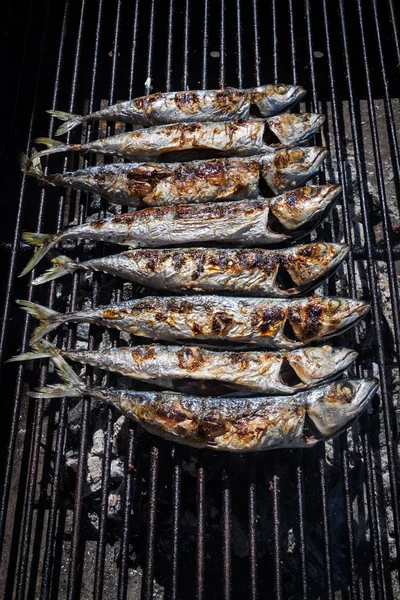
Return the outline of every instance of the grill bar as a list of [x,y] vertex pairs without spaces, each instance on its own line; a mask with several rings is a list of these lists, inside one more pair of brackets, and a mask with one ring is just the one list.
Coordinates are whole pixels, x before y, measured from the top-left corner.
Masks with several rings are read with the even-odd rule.
[[128,445],[125,488],[124,499],[124,511],[122,529],[121,560],[118,584],[118,600],[123,600],[127,597],[128,575],[129,549],[129,536],[131,528],[131,517],[134,501],[134,493],[133,489],[135,478],[134,472],[135,470],[135,431],[132,423],[129,430]]
[[222,545],[223,567],[223,598],[227,600],[231,598],[232,588],[231,584],[232,568],[231,553],[232,555],[231,538],[231,483],[229,455],[223,457],[222,486],[222,519],[223,541]]
[[142,600],[150,600],[153,596],[154,561],[155,551],[155,532],[156,522],[157,500],[157,492],[159,461],[159,448],[154,442],[151,447],[150,460],[149,498],[148,524],[146,556],[146,562],[143,577]]
[[204,579],[205,557],[205,501],[206,496],[205,473],[204,467],[202,465],[202,455],[199,453],[199,464],[197,472],[197,518],[198,522],[197,537],[196,569],[197,600],[201,600],[204,596],[204,588],[205,584]]
[[399,64],[400,60],[400,46],[399,33],[398,29],[397,22],[393,0],[388,0],[389,6],[390,15],[390,19],[392,24],[393,31],[393,35],[397,58],[397,61]]
[[255,457],[249,457],[248,461],[249,469],[248,500],[249,541],[249,556],[250,578],[250,596],[251,600],[257,600],[258,596],[257,577],[257,554],[256,531],[256,468]]

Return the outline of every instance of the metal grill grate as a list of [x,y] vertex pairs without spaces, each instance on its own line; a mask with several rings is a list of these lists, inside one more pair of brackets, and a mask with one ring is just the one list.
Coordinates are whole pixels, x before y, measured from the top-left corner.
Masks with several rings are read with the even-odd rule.
[[[99,108],[102,97],[111,103],[152,91],[233,85],[248,87],[265,82],[298,82],[308,90],[307,107],[329,115],[324,138],[332,155],[319,180],[336,179],[343,187],[343,201],[319,235],[353,242],[354,250],[338,283],[338,292],[371,299],[372,323],[355,331],[350,339],[360,352],[356,375],[380,374],[380,399],[358,425],[332,443],[306,452],[281,451],[243,457],[191,451],[159,440],[130,425],[125,440],[125,472],[120,521],[109,519],[108,502],[112,484],[113,431],[117,417],[110,408],[103,412],[102,488],[93,499],[85,496],[87,458],[93,435],[93,407],[87,398],[81,404],[76,481],[69,482],[64,469],[69,411],[68,401],[26,401],[26,384],[42,385],[48,375],[46,362],[30,371],[22,366],[2,367],[3,406],[0,448],[4,453],[0,512],[1,592],[5,598],[190,598],[330,598],[399,598],[400,534],[397,441],[399,386],[400,314],[398,293],[400,226],[399,208],[400,158],[396,130],[399,126],[399,41],[394,0],[287,0],[270,2],[162,0],[33,2],[10,2],[2,25],[3,117],[1,254],[7,270],[2,287],[4,299],[0,346],[0,361],[27,347],[30,320],[14,308],[14,298],[29,297],[52,306],[64,302],[73,311],[87,298],[79,275],[40,291],[15,278],[30,253],[20,241],[21,230],[57,231],[74,219],[80,223],[92,209],[87,194],[41,190],[19,174],[15,161],[18,148],[30,149],[34,136],[53,132],[53,120],[49,126],[44,110],[53,107],[78,112]],[[92,280],[90,302],[95,307],[102,298],[104,276],[97,274]],[[90,327],[87,344],[93,348],[100,342],[99,329]],[[86,129],[89,139],[114,131],[101,126]],[[71,324],[66,335],[68,346],[76,344],[77,328]],[[58,168],[77,167],[78,158],[67,158]],[[115,287],[113,298],[123,298],[126,287]],[[325,289],[335,294],[337,284],[331,281]]]

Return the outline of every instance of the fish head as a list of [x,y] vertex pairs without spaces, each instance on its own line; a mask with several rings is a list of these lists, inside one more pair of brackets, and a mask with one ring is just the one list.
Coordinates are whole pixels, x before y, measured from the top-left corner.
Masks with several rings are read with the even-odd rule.
[[335,297],[329,297],[314,296],[307,298],[298,300],[290,305],[287,314],[288,321],[292,327],[295,340],[305,343],[318,339],[325,339],[342,332],[352,326],[368,312],[370,307],[368,303],[360,300]]
[[330,184],[321,186],[307,186],[289,191],[271,200],[270,207],[270,211],[284,228],[290,231],[296,231],[297,235],[302,235],[302,229],[306,226],[307,232],[311,230],[313,226],[319,223],[332,208],[338,197],[342,187]]
[[307,93],[301,86],[280,84],[278,85],[274,85],[262,86],[252,89],[250,93],[250,103],[256,105],[261,115],[266,117],[274,115],[279,112],[296,103]]
[[319,147],[295,147],[278,149],[272,156],[266,155],[265,160],[261,159],[260,162],[262,176],[271,189],[276,194],[280,194],[286,190],[299,187],[317,174],[320,166],[329,153],[325,148]]
[[331,378],[348,368],[356,360],[358,353],[351,349],[343,347],[334,347],[327,345],[321,346],[304,348],[288,353],[287,358],[287,362],[294,371],[303,384],[310,385],[314,385],[320,381]]
[[325,439],[338,434],[345,428],[349,426],[352,421],[360,416],[367,407],[378,387],[378,382],[373,379],[350,379],[335,382],[314,390],[309,394],[307,402],[307,415],[318,432]]
[[337,244],[321,242],[315,242],[294,248],[288,254],[286,260],[282,262],[281,268],[285,270],[290,276],[291,281],[301,289],[304,286],[309,286],[310,282],[317,282],[338,267],[348,254],[350,249],[349,245],[345,244]]
[[280,143],[286,146],[291,146],[303,143],[316,133],[325,120],[325,116],[318,113],[302,113],[298,114],[286,113],[268,118],[268,125],[273,134],[277,137]]

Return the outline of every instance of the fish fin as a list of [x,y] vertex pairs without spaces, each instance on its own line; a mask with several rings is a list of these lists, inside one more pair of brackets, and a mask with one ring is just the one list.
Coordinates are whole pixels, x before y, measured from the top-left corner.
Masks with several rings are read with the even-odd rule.
[[71,146],[62,142],[48,138],[44,137],[40,137],[35,139],[35,143],[45,145],[46,147],[45,149],[37,153],[35,157],[39,158],[43,156],[51,154],[70,150],[76,146]]
[[40,157],[39,159],[35,150],[30,158],[22,152],[20,152],[19,161],[19,165],[22,172],[26,175],[32,176],[38,178],[43,177],[43,171],[41,166]]
[[78,126],[82,119],[81,115],[74,114],[55,110],[47,110],[46,112],[58,119],[66,122],[58,128],[54,135],[57,137],[66,133]]
[[34,254],[24,269],[19,276],[20,278],[30,272],[43,257],[55,244],[57,239],[57,235],[31,232],[22,232],[22,240],[30,245],[38,248],[37,252]]
[[39,137],[34,140],[35,144],[40,144],[44,145],[48,148],[55,148],[64,145],[63,142],[45,137]]
[[50,332],[60,325],[63,321],[63,315],[60,313],[54,310],[26,300],[16,300],[16,303],[29,314],[39,320],[40,322],[39,326],[34,331],[29,342],[32,345],[38,342],[42,337]]
[[[47,349],[48,355],[52,360],[58,373],[63,380],[62,384],[49,385],[39,390],[32,392],[28,392],[28,396],[35,398],[52,398],[68,396],[69,397],[79,397],[85,392],[85,384],[61,355],[55,346],[45,340],[41,340],[34,345],[34,348],[39,348]],[[31,351],[33,358],[38,358],[37,353]],[[15,357],[16,360],[21,357]]]
[[63,275],[71,274],[80,269],[80,263],[76,262],[68,257],[60,255],[61,256],[54,257],[51,262],[52,262],[54,266],[47,270],[45,273],[33,280],[33,285],[39,285],[56,279],[65,276]]
[[6,363],[24,361],[28,360],[53,357],[56,353],[58,355],[57,348],[52,344],[46,340],[41,340],[32,345],[33,350],[28,352],[23,353],[12,357],[7,360]]

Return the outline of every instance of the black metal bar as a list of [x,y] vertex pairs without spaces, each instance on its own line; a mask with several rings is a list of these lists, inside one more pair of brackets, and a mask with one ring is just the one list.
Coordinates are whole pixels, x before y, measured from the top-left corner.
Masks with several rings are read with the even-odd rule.
[[182,86],[184,90],[189,89],[189,36],[190,32],[189,27],[190,20],[189,18],[190,4],[190,0],[185,0],[185,10],[184,33],[184,46],[183,53],[184,65]]
[[237,70],[238,86],[239,88],[243,87],[243,76],[242,65],[243,61],[242,54],[242,36],[241,13],[241,0],[236,0],[236,7],[237,29]]
[[147,68],[147,78],[145,84],[145,93],[148,94],[151,92],[152,86],[152,63],[153,59],[154,37],[154,31],[155,9],[155,0],[151,0],[151,9],[150,14],[149,33],[148,53]]
[[248,506],[249,550],[250,589],[250,600],[257,600],[258,596],[257,577],[257,554],[256,531],[256,472],[255,455],[248,458],[249,473],[248,494]]
[[276,0],[271,0],[272,16],[272,31],[273,53],[273,75],[274,83],[277,84],[278,82],[278,44],[277,27]]
[[256,84],[258,87],[260,84],[260,63],[259,42],[258,19],[258,13],[257,0],[253,0],[252,4],[253,10],[253,19],[254,41],[254,58],[255,56],[254,64]]
[[397,61],[397,65],[398,64],[400,63],[400,46],[399,31],[398,29],[396,16],[394,2],[393,4],[393,0],[388,0],[389,6],[390,16],[393,30],[393,34],[395,45]]
[[174,6],[174,0],[170,0],[169,6],[168,29],[168,37],[167,58],[166,71],[167,75],[166,82],[166,91],[170,91],[171,89],[172,60],[172,54],[173,32]]
[[219,84],[220,89],[225,87],[225,0],[220,0],[220,61]]
[[209,0],[204,0],[204,6],[203,29],[203,44],[202,67],[202,89],[206,89],[208,81],[207,73],[208,61],[208,24],[209,4]]
[[133,93],[133,88],[135,69],[135,64],[137,41],[138,30],[139,14],[139,4],[140,0],[136,0],[135,5],[133,24],[132,38],[131,55],[130,67],[129,90],[129,94],[128,96],[131,100]]
[[172,490],[173,494],[172,499],[172,565],[171,600],[176,600],[179,596],[178,592],[179,586],[179,543],[180,521],[181,494],[182,484],[182,476],[180,460],[180,451],[178,446],[175,446],[173,452],[173,477]]
[[199,464],[197,474],[197,515],[198,521],[197,540],[196,563],[196,596],[197,600],[202,600],[204,597],[204,580],[205,558],[205,509],[206,497],[205,474],[205,470],[202,464],[201,453],[199,456]]
[[130,426],[128,440],[128,449],[126,459],[126,473],[124,499],[124,505],[122,531],[121,552],[121,561],[120,565],[117,596],[118,600],[125,600],[127,596],[128,572],[129,550],[129,541],[131,514],[134,496],[133,486],[135,478],[134,468],[135,452],[135,436],[134,425],[133,422]]
[[273,549],[274,571],[274,576],[275,598],[279,600],[283,598],[281,562],[281,550],[280,546],[281,538],[280,513],[279,498],[280,496],[279,453],[275,451],[273,462],[272,493],[273,534]]
[[229,455],[225,455],[223,459],[222,486],[222,516],[223,542],[222,546],[223,566],[223,596],[224,600],[228,600],[231,598],[232,586],[231,536],[231,474]]
[[149,492],[148,526],[146,552],[146,559],[143,577],[143,583],[141,596],[142,600],[151,600],[153,596],[154,562],[155,546],[155,537],[157,502],[158,473],[159,467],[159,448],[156,442],[153,441],[150,453],[150,465]]

